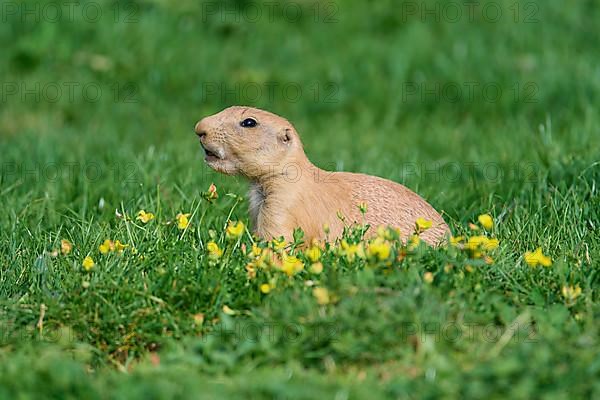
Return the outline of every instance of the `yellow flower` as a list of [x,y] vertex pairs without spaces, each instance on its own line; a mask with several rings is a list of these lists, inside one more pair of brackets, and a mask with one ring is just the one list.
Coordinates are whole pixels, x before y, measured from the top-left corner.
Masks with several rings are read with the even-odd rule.
[[211,241],[207,243],[207,250],[209,254],[209,258],[215,260],[220,258],[223,254],[223,250],[219,248],[219,246],[213,241]]
[[391,249],[389,243],[380,238],[377,238],[370,243],[367,249],[367,253],[370,257],[374,257],[381,261],[385,260],[389,257]]
[[244,232],[245,228],[245,225],[240,221],[232,222],[234,221],[229,221],[226,230],[226,234],[227,238],[231,240],[236,239],[242,236]]
[[99,251],[103,254],[107,254],[109,251],[113,251],[114,249],[114,244],[111,240],[107,239],[99,246]]
[[218,196],[216,185],[215,187],[214,183],[211,183],[211,184],[209,187],[207,192],[203,193],[203,197],[208,201],[211,202],[219,197]]
[[155,217],[153,213],[148,213],[144,210],[143,209],[138,212],[136,219],[140,221],[145,224],[154,219]]
[[409,242],[408,249],[412,251],[413,250],[414,250],[420,245],[421,241],[420,237],[417,235],[411,235]]
[[579,285],[575,285],[577,286],[563,286],[562,289],[562,294],[568,304],[573,304],[577,298],[581,295],[582,291]]
[[316,274],[320,274],[323,270],[323,264],[320,262],[316,262],[311,265],[309,269],[311,273]]
[[65,255],[69,254],[72,250],[72,246],[71,242],[65,239],[62,239],[60,243],[61,243],[61,252],[64,256]]
[[364,249],[361,243],[355,244],[348,244],[344,238],[341,243],[342,255],[345,255],[347,260],[351,262],[357,257],[361,259],[365,259],[365,254]]
[[495,238],[491,239],[488,239],[484,245],[485,246],[483,246],[485,250],[492,250],[496,249],[499,245],[499,240]]
[[317,262],[320,259],[321,255],[321,250],[318,246],[314,245],[307,249],[306,252],[306,257],[313,263]]
[[483,214],[478,216],[478,221],[484,229],[488,230],[489,231],[493,228],[494,222],[492,217],[488,214]]
[[470,237],[465,245],[465,248],[472,251],[476,251],[477,250],[488,242],[488,238],[486,236],[478,235],[479,236],[474,236]]
[[538,247],[534,252],[526,252],[524,256],[525,261],[530,267],[535,267],[539,264],[545,267],[550,267],[552,263],[551,257],[545,256],[542,252],[542,248]]
[[303,270],[305,265],[296,257],[283,254],[282,264],[280,269],[289,276],[290,276]]
[[423,276],[423,279],[425,283],[431,284],[433,282],[434,278],[433,274],[430,272],[425,272]]
[[330,298],[328,290],[324,288],[317,287],[313,289],[313,295],[317,301],[317,303],[321,305],[325,305],[329,303],[330,302]]
[[268,294],[272,289],[271,285],[266,283],[260,285],[260,291],[264,294]]
[[210,193],[214,198],[218,197],[216,185],[213,183],[211,183],[210,187],[209,185],[208,193]]
[[450,244],[453,246],[458,247],[463,240],[464,242],[464,236],[459,236],[455,237],[454,236],[450,237]]
[[251,263],[247,263],[245,268],[247,272],[247,275],[249,279],[253,279],[256,277],[256,273],[255,264],[250,262]]
[[177,226],[179,230],[184,230],[189,226],[189,222],[188,217],[191,215],[188,213],[178,213],[176,217],[177,221]]
[[425,218],[419,217],[415,222],[416,224],[417,232],[422,232],[432,227],[432,221],[428,220],[423,219]]
[[287,243],[286,241],[282,239],[282,240],[273,239],[272,242],[274,250],[277,251],[283,250],[287,245]]
[[262,251],[262,249],[258,246],[255,243],[254,245],[253,243],[252,248],[250,255],[255,258],[259,257],[261,255]]
[[366,202],[362,202],[358,204],[359,211],[364,215],[367,211],[367,204]]
[[118,240],[117,239],[114,245],[114,249],[119,253],[122,253],[125,249],[126,248],[130,246],[128,244],[124,244],[122,243]]
[[87,271],[91,271],[94,268],[95,264],[93,260],[90,256],[86,256],[83,261],[82,264],[83,268]]
[[487,238],[488,237],[481,235],[477,235],[479,236],[474,236],[470,237],[465,245],[465,248],[474,252],[476,252],[479,250],[492,250],[496,249],[499,245],[499,240],[495,238],[491,239]]

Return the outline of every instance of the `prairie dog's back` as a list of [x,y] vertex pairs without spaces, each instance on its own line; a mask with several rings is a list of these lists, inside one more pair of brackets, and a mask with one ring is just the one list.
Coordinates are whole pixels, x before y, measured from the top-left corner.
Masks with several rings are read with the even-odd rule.
[[[422,218],[432,221],[432,227],[420,236],[425,240],[443,237],[449,230],[444,220],[435,209],[417,194],[404,186],[395,182],[378,177],[357,173],[339,173],[339,178],[350,184],[351,192],[351,203],[357,205],[366,202],[367,210],[364,216],[365,222],[374,227],[386,225],[400,228],[403,238],[414,232],[417,218]],[[363,219],[357,206],[352,210],[347,210],[353,218]]]

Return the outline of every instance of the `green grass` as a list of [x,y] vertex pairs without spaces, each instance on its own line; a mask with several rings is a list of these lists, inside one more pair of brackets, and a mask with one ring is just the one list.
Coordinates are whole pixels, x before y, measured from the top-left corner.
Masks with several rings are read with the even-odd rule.
[[[280,14],[254,22],[206,12],[201,3],[152,1],[124,3],[99,2],[104,17],[90,23],[78,12],[55,23],[25,19],[2,10],[0,71],[3,87],[0,108],[0,398],[179,398],[183,397],[296,398],[596,398],[600,396],[600,299],[598,295],[600,247],[600,116],[600,54],[597,50],[599,7],[592,1],[569,1],[521,2],[516,23],[511,1],[497,1],[504,14],[495,24],[477,13],[471,22],[465,13],[458,23],[406,14],[400,2],[338,2],[334,23],[314,22],[314,2],[302,2],[303,18],[293,21]],[[207,170],[192,128],[198,119],[232,104],[250,104],[284,115],[298,127],[308,155],[318,166],[374,174],[401,182],[420,193],[445,215],[455,235],[469,233],[468,224],[487,211],[496,219],[492,235],[501,241],[490,266],[456,249],[419,249],[388,265],[357,259],[350,262],[334,248],[323,255],[324,272],[318,276],[306,270],[290,278],[278,271],[262,270],[249,280],[241,244],[251,247],[251,236],[229,242],[223,234],[228,218],[247,222],[246,182]],[[500,86],[503,95],[493,102],[480,91],[457,100],[405,92],[407,88],[471,84]],[[539,247],[554,260],[551,268],[529,268],[522,256]],[[130,244],[123,254],[100,255],[98,247],[107,238]],[[276,90],[272,99],[264,89],[273,83],[303,88],[297,101]],[[210,261],[205,247],[212,238],[226,251],[219,262]],[[329,289],[331,304],[318,305],[310,284]],[[185,234],[172,223],[180,211],[193,214]],[[569,303],[561,293],[564,286],[580,286],[582,295]],[[221,197],[211,204],[201,196],[214,181]],[[87,83],[103,91],[95,102],[85,98],[82,89]],[[70,255],[52,255],[64,238],[74,245]],[[134,218],[140,208],[157,216],[145,226]],[[84,271],[81,260],[90,254],[97,263],[91,272]],[[235,87],[262,86],[260,99]],[[270,279],[278,286],[265,296],[258,287]],[[55,82],[64,90],[55,103],[51,89]],[[221,84],[235,93],[206,92]],[[71,99],[65,89],[68,82],[77,82]],[[39,83],[42,95],[25,94]],[[533,9],[536,22],[522,21]],[[115,218],[115,208],[132,219]],[[432,272],[434,282],[426,283],[424,273]],[[450,3],[428,1],[429,8]],[[248,8],[248,1],[227,2]],[[403,249],[394,241],[393,254]],[[47,4],[31,1],[6,4]]]

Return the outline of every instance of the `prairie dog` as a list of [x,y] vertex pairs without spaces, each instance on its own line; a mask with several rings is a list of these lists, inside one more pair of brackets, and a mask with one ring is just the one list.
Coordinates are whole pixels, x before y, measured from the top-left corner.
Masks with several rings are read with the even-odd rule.
[[[441,244],[449,232],[448,227],[439,213],[421,197],[403,185],[378,177],[357,173],[324,171],[312,164],[305,155],[300,137],[291,123],[285,119],[269,112],[251,107],[233,106],[213,115],[204,118],[196,124],[195,131],[205,152],[205,160],[208,166],[219,172],[230,175],[241,174],[250,180],[250,189],[248,194],[250,219],[255,233],[260,237],[267,240],[282,236],[290,241],[294,228],[301,227],[308,240],[334,239],[342,233],[344,226],[354,223],[369,224],[373,233],[378,226],[388,226],[399,228],[404,239],[415,231],[416,220],[420,217],[433,222],[431,228],[421,234],[421,238],[431,245]],[[367,204],[364,217],[359,208],[359,204]],[[324,226],[329,226],[329,235],[325,233]]]

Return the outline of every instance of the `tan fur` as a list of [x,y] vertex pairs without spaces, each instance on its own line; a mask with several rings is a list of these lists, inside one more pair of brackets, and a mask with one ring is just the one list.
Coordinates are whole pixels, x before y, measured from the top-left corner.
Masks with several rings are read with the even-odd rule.
[[[307,239],[326,239],[323,225],[330,226],[329,240],[339,237],[345,224],[364,223],[373,227],[390,226],[400,228],[404,239],[415,231],[415,221],[420,217],[433,222],[433,227],[421,234],[421,238],[431,244],[440,244],[449,232],[448,227],[438,212],[422,198],[404,186],[382,178],[356,173],[324,171],[313,165],[305,155],[301,141],[295,129],[287,120],[271,113],[254,108],[234,106],[203,119],[196,124],[195,130],[204,148],[218,157],[207,157],[207,163],[211,168],[226,174],[242,174],[251,181],[249,196],[249,210],[252,224],[257,235],[265,239],[282,236],[289,240],[294,228],[301,227]],[[247,118],[254,118],[258,123],[256,127],[241,127],[240,122]],[[367,211],[363,218],[358,207],[360,203],[367,203]],[[346,218],[343,223],[338,216],[340,212]]]

